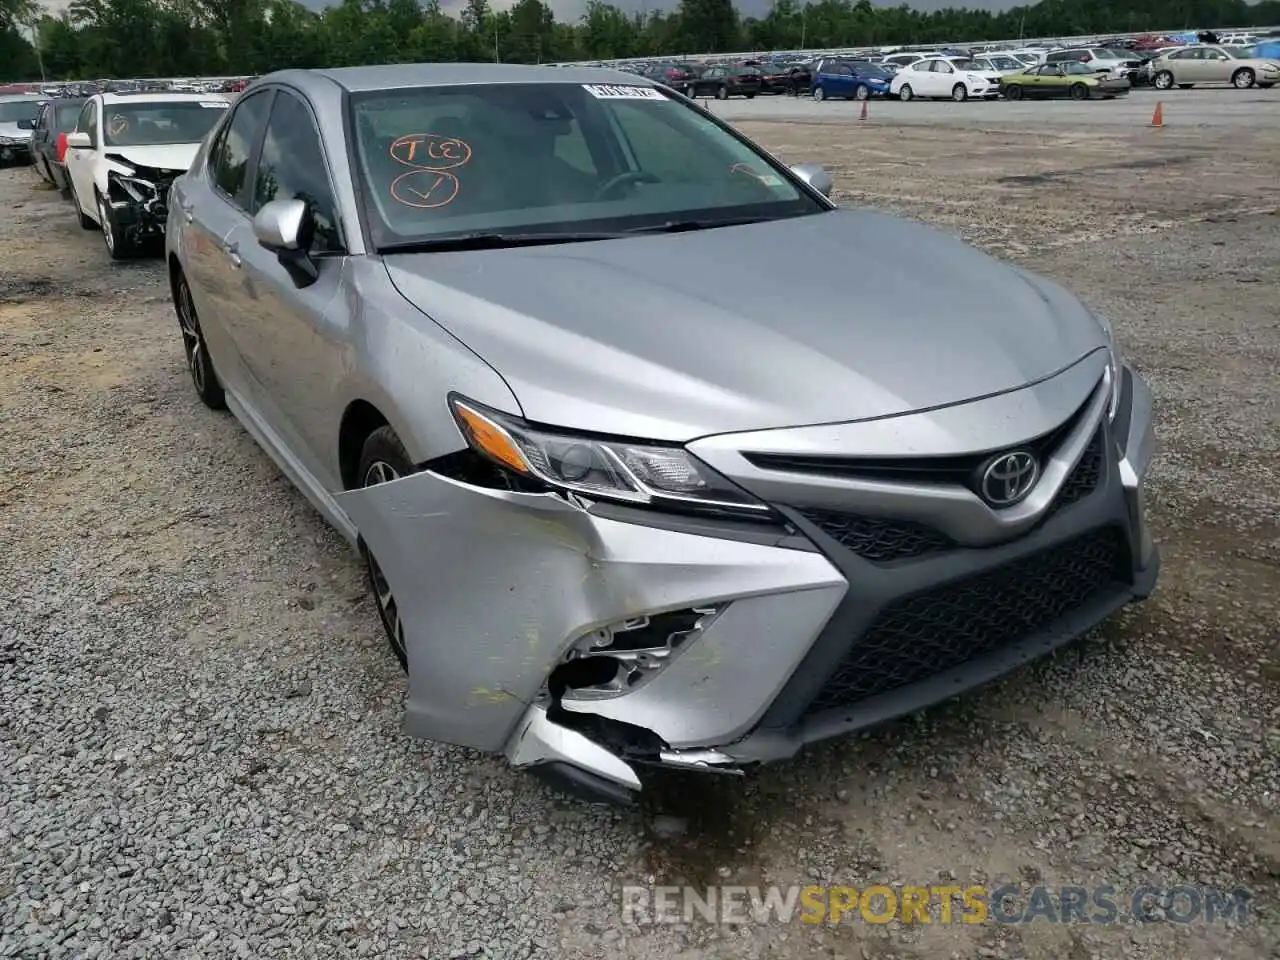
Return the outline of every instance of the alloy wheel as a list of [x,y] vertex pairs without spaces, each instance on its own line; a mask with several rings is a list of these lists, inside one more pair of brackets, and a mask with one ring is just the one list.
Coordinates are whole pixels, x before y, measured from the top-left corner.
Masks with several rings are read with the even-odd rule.
[[179,283],[178,309],[179,321],[184,343],[184,350],[194,384],[198,392],[203,393],[205,385],[205,378],[203,358],[204,354],[204,342],[195,315],[194,305],[192,302],[190,288],[183,278]]
[[[377,608],[398,656],[403,663],[407,656],[403,624],[399,614],[398,606],[390,586],[374,555],[366,548],[364,552]],[[371,463],[363,478],[363,486],[368,487],[398,479],[400,475],[389,463],[379,460]]]
[[99,218],[105,244],[109,253],[114,253],[115,249],[115,239],[107,205],[104,199],[99,198],[98,205]]

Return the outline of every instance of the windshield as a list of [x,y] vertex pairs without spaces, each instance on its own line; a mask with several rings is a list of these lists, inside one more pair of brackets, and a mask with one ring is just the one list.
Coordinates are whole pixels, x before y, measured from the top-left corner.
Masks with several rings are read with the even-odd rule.
[[105,104],[103,110],[104,144],[109,147],[194,143],[201,141],[227,108],[229,102],[218,100],[202,101],[185,100],[175,101],[127,102]]
[[1248,59],[1254,57],[1255,51],[1253,47],[1249,46],[1237,46],[1232,46],[1222,47],[1223,51],[1230,57],[1234,59]]
[[377,247],[480,231],[523,232],[621,231],[694,220],[706,225],[744,219],[773,219],[821,212],[827,208],[794,184],[777,163],[735,138],[702,113],[650,87],[560,83],[455,86],[367,93],[352,96],[354,144],[362,198]]
[[1013,70],[1021,68],[1022,63],[1010,57],[1002,56],[996,57],[988,57],[987,62],[997,70]]
[[960,59],[956,59],[950,61],[955,69],[961,71],[974,71],[986,68],[972,60]]
[[39,108],[44,101],[37,99],[29,100],[7,101],[0,101],[0,122],[14,122],[25,119],[35,119],[39,113]]
[[1066,74],[1073,75],[1091,75],[1096,72],[1089,65],[1076,61],[1068,61],[1062,65]]

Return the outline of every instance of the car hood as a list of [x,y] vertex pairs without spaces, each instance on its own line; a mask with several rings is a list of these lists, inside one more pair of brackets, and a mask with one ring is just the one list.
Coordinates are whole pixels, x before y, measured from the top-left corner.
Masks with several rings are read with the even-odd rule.
[[817,215],[695,232],[490,251],[398,254],[385,258],[389,276],[402,295],[486,360],[509,383],[526,417],[537,422],[629,436],[684,441],[715,433],[883,417],[989,396],[1051,376],[1108,341],[1100,325],[1082,304],[1060,287],[996,260],[944,233],[880,213],[838,210]]
[[144,166],[162,170],[188,170],[200,145],[198,142],[188,144],[172,144],[129,146],[104,146],[104,154],[109,157],[118,157],[135,166]]

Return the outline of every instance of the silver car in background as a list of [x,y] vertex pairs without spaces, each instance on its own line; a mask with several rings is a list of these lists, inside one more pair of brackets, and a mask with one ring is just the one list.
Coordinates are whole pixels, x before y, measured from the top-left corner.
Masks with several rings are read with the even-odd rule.
[[360,550],[391,646],[408,671],[407,732],[498,753],[595,799],[628,801],[648,765],[732,773],[930,704],[999,675],[1077,636],[1153,587],[1159,562],[1143,516],[1143,482],[1151,452],[1151,393],[1117,355],[1108,324],[1062,288],[914,222],[833,206],[821,167],[787,168],[690,101],[637,76],[597,69],[447,64],[278,72],[250,85],[172,188],[166,241],[173,295],[194,385],[207,406],[229,407],[319,510]]

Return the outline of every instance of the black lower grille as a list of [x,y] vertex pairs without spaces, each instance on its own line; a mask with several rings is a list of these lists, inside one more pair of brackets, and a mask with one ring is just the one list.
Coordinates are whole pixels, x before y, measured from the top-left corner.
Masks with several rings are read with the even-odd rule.
[[807,714],[839,708],[907,685],[958,666],[975,657],[1044,632],[1063,617],[1119,587],[1124,576],[1125,548],[1122,535],[1116,528],[1106,527],[996,568],[889,604],[865,634],[858,637],[808,708]]
[[869,517],[853,514],[814,510],[801,510],[800,514],[846,548],[863,558],[878,563],[917,557],[954,546],[954,542],[940,532],[928,526],[911,521]]

